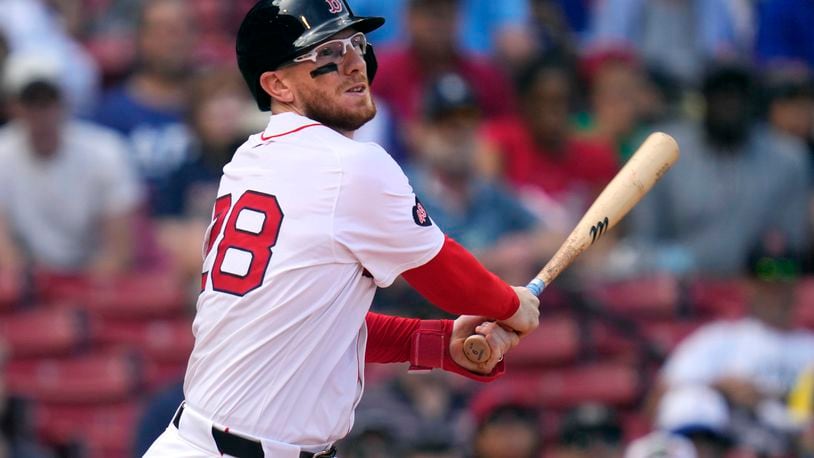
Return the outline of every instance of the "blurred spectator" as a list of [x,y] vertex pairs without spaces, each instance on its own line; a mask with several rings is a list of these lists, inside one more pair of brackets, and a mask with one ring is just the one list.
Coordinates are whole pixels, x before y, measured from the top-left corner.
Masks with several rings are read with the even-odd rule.
[[60,83],[64,91],[67,107],[75,114],[89,114],[93,108],[99,88],[99,77],[96,63],[85,49],[71,37],[58,10],[42,0],[4,0],[0,13],[0,32],[6,35],[12,54],[38,55],[45,59],[49,59],[55,62],[60,70]]
[[104,125],[113,128],[127,137],[132,147],[134,159],[147,186],[150,208],[155,209],[159,206],[157,190],[186,159],[189,149],[190,135],[183,123],[187,108],[187,82],[193,71],[190,67],[195,41],[195,27],[184,0],[146,0],[141,12],[137,39],[138,63],[132,75],[120,86],[113,89],[105,95],[96,112],[95,120]]
[[[7,41],[1,30],[0,31],[0,75],[6,74],[4,69],[5,64],[10,52]],[[7,122],[10,115],[8,112],[8,106],[7,96],[0,90],[0,128]]]
[[[498,2],[486,0],[455,0],[459,20],[443,24],[442,27],[451,29],[458,45],[467,53],[496,57],[507,56],[510,60],[514,56],[523,55],[531,51],[534,45],[528,30],[530,11],[528,0],[505,0]],[[381,16],[386,18],[386,25],[370,35],[371,40],[375,45],[393,46],[404,42],[409,34],[409,24],[405,19],[412,0],[390,0],[385,2],[377,0],[355,0],[353,4],[354,13],[364,15]],[[429,4],[440,2],[425,2]]]
[[532,4],[535,6],[543,4],[550,4],[559,8],[566,19],[569,27],[579,38],[579,42],[584,41],[584,36],[588,29],[591,11],[594,8],[595,0],[532,0]]
[[580,136],[597,143],[602,143],[613,149],[620,160],[624,161],[634,152],[641,139],[637,129],[646,109],[654,109],[647,105],[648,83],[637,57],[629,49],[619,48],[590,53],[581,62],[581,69],[588,88],[589,104],[589,111],[580,113],[577,119]]
[[[764,83],[765,91],[767,118],[770,125],[779,132],[805,143],[814,142],[814,82],[811,72],[800,66],[790,66],[775,66],[771,69],[767,69]],[[811,153],[814,156],[814,143],[810,143]]]
[[[402,456],[393,452],[392,447],[401,450],[415,444],[423,439],[436,439],[440,436],[446,436],[447,443],[459,446],[464,426],[466,399],[462,392],[454,389],[447,374],[431,372],[419,374],[402,374],[396,379],[388,383],[366,389],[365,398],[360,404],[357,410],[358,423],[354,427],[356,436],[346,441],[355,448],[361,438],[357,435],[366,432],[377,431],[375,437],[390,437],[388,443],[391,449],[389,456]],[[379,442],[372,440],[368,444]]]
[[596,3],[593,13],[591,47],[596,48],[621,45],[635,47],[648,65],[665,71],[673,77],[686,83],[696,83],[702,75],[704,63],[723,57],[749,58],[751,54],[755,24],[752,0],[607,0]]
[[251,132],[252,127],[249,115],[254,108],[254,102],[250,97],[239,74],[231,70],[216,69],[197,75],[190,83],[189,126],[193,135],[185,161],[162,182],[163,186],[157,190],[154,212],[158,217],[203,220],[208,224],[211,220],[211,214],[223,168],[231,159],[233,153]]
[[365,416],[361,417],[357,415],[352,432],[342,441],[337,444],[338,456],[350,458],[388,458],[402,455],[404,445],[397,432],[399,427],[391,421],[386,420],[384,416],[374,419],[369,418]]
[[686,438],[692,442],[698,458],[724,458],[732,444],[728,406],[722,395],[713,389],[702,385],[684,385],[670,389],[661,399],[657,414],[656,425],[659,430]]
[[435,429],[431,429],[426,431],[417,441],[413,442],[408,446],[404,456],[406,458],[464,458],[464,454],[460,447],[456,447],[452,445],[452,437],[446,435],[444,430],[439,431]]
[[110,274],[124,270],[129,266],[133,253],[132,234],[132,218],[140,197],[138,184],[127,160],[127,146],[115,133],[69,118],[59,83],[60,74],[56,63],[36,56],[20,56],[8,60],[2,86],[11,98],[13,120],[0,131],[0,188],[0,255],[6,267],[22,269],[28,264],[51,270],[71,272],[90,270],[96,273]]
[[574,408],[565,415],[560,430],[559,447],[557,457],[562,458],[593,458],[597,457],[610,458],[620,458],[623,452],[622,431],[619,421],[615,413],[607,407],[596,404],[584,404]]
[[481,179],[477,174],[476,163],[477,133],[481,120],[481,114],[469,85],[457,74],[447,74],[431,84],[425,95],[422,122],[412,131],[412,142],[417,148],[413,155],[415,162],[407,172],[411,182],[427,213],[437,225],[471,251],[491,270],[509,282],[523,283],[532,274],[538,261],[554,249],[545,250],[544,241],[546,236],[536,218],[507,190],[495,183]]
[[765,233],[779,230],[792,251],[802,252],[806,245],[806,215],[809,175],[804,152],[798,142],[789,141],[766,128],[752,126],[751,105],[754,94],[752,78],[745,68],[734,66],[722,66],[711,71],[704,84],[704,94],[707,107],[702,125],[686,121],[664,126],[664,130],[674,136],[682,151],[681,159],[631,214],[630,219],[637,258],[626,268],[617,266],[613,269],[664,270],[683,275],[691,273],[719,276],[732,276],[743,272],[750,249],[758,244]]
[[509,83],[493,63],[473,56],[458,46],[456,40],[459,0],[407,0],[406,22],[408,35],[405,46],[382,51],[379,55],[379,70],[372,90],[388,104],[397,122],[412,121],[419,118],[423,91],[428,83],[449,72],[459,73],[473,88],[479,104],[485,113],[491,116],[503,115],[511,112],[515,106],[513,95]]
[[800,431],[795,444],[796,453],[799,458],[814,458],[814,365],[802,373],[789,396],[789,408],[794,421],[799,425]]
[[814,68],[814,21],[814,4],[809,0],[766,0],[757,3],[758,25],[757,29],[756,48],[757,57],[766,64],[775,61],[801,61],[806,63],[809,67]]
[[521,76],[518,87],[521,103],[521,118],[509,117],[488,123],[484,129],[488,147],[485,166],[488,175],[505,177],[529,205],[554,228],[567,233],[593,199],[614,175],[617,169],[617,161],[612,150],[603,144],[576,138],[571,134],[569,120],[574,95],[573,74],[567,65],[551,55],[531,65]]
[[479,458],[539,458],[542,447],[542,442],[539,415],[537,411],[529,407],[518,405],[502,405],[492,410],[479,424],[474,441],[474,455]]
[[[750,276],[746,285],[749,293],[749,315],[738,320],[717,322],[706,325],[681,342],[665,364],[655,391],[657,395],[688,384],[705,385],[715,388],[725,396],[731,407],[732,432],[738,443],[758,451],[770,453],[786,453],[786,442],[791,423],[783,402],[798,376],[805,368],[814,363],[814,332],[793,329],[794,292],[801,269],[800,261],[789,253],[781,238],[769,237],[749,259]],[[699,401],[699,405],[711,408],[710,401]],[[702,414],[698,407],[693,414]]]
[[189,234],[203,234],[209,225],[223,167],[230,161],[234,152],[255,127],[257,131],[262,130],[262,126],[253,126],[251,120],[256,110],[254,101],[250,98],[240,75],[232,70],[214,69],[193,77],[190,84],[190,101],[188,123],[193,136],[185,161],[156,188],[153,212],[157,220],[156,229],[159,242],[180,274],[200,278],[200,239]]
[[[537,55],[555,52],[562,53],[569,56],[576,56],[579,48],[579,39],[577,35],[582,29],[574,29],[574,23],[569,24],[569,20],[582,22],[576,27],[584,27],[583,18],[586,6],[584,0],[531,0],[532,22],[531,29],[539,48]],[[528,58],[523,62],[527,65],[534,59]]]
[[660,431],[656,431],[632,442],[628,447],[625,452],[624,458],[698,458],[693,445],[688,439],[679,436],[665,433]]

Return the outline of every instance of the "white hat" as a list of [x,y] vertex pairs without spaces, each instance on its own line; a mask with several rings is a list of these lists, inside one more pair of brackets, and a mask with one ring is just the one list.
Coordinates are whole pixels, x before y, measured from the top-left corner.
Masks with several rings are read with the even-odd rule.
[[6,61],[3,67],[2,84],[3,91],[11,95],[17,95],[30,84],[36,82],[44,82],[52,84],[55,88],[60,88],[60,65],[58,61],[46,55],[24,54],[12,54]]
[[697,456],[695,448],[691,441],[683,437],[657,431],[635,441],[630,444],[625,452],[624,458],[696,458]]
[[659,429],[676,433],[686,433],[696,431],[703,431],[712,433],[725,438],[729,438],[729,411],[725,400],[721,394],[712,388],[701,385],[690,385],[673,388],[662,397],[657,414],[656,424]]

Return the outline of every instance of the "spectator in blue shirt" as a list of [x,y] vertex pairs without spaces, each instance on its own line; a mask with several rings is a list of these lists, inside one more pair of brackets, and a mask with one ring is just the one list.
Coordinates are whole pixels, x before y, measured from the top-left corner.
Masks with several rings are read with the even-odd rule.
[[[530,6],[528,0],[459,0],[460,17],[459,32],[459,41],[463,49],[468,52],[482,55],[513,56],[521,47],[530,49],[533,45],[529,31],[527,27],[530,21]],[[361,15],[372,15],[386,17],[386,25],[370,35],[371,41],[376,44],[393,45],[406,41],[406,34],[403,19],[406,15],[408,0],[358,0],[353,3],[354,12]]]
[[744,0],[607,0],[598,3],[593,12],[590,47],[620,46],[634,46],[648,64],[685,83],[699,83],[706,61],[726,57],[751,57],[754,23],[752,2]]
[[150,207],[156,208],[156,191],[172,172],[176,170],[185,159],[189,146],[190,137],[184,124],[187,99],[186,84],[190,69],[190,57],[195,44],[193,23],[184,2],[177,0],[160,1],[150,0],[145,3],[140,19],[137,39],[138,63],[132,75],[120,86],[113,89],[103,97],[94,117],[96,121],[120,132],[129,139],[134,155],[134,160],[147,187]]
[[407,171],[417,195],[433,221],[453,238],[472,251],[494,272],[510,281],[525,281],[544,254],[540,250],[541,223],[508,190],[493,182],[486,181],[478,175],[476,167],[477,137],[481,116],[472,91],[463,78],[456,74],[445,74],[433,82],[427,92],[423,106],[422,120],[412,133],[410,144],[415,145],[415,164]]

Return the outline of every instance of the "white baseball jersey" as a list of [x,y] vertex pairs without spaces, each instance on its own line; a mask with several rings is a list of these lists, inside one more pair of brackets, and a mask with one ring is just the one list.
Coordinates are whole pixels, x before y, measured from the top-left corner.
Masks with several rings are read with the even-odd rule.
[[775,329],[752,317],[746,317],[739,320],[715,322],[704,326],[680,344],[666,363],[662,373],[666,382],[673,386],[685,384],[710,384],[722,377],[732,376],[750,380],[764,391],[782,397],[788,392],[803,369],[814,362],[814,333],[802,330],[790,330],[786,331]]
[[224,169],[212,223],[206,237],[203,283],[193,327],[195,343],[186,374],[184,391],[188,405],[215,422],[249,435],[307,447],[326,445],[344,437],[352,427],[354,409],[362,393],[366,332],[364,321],[376,288],[389,286],[402,272],[430,261],[443,245],[443,233],[426,217],[401,169],[383,149],[376,144],[355,142],[316,122],[292,113],[273,115],[265,132],[250,137]]

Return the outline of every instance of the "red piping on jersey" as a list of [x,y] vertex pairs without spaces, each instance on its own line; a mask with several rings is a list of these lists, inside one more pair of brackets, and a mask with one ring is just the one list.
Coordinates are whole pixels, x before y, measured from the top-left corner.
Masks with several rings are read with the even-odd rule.
[[264,136],[265,132],[260,132],[260,139],[265,142],[274,138],[280,137],[298,132],[304,129],[311,127],[323,125],[320,123],[313,123],[311,124],[307,124],[299,127],[293,130],[279,134],[273,135],[266,137]]

